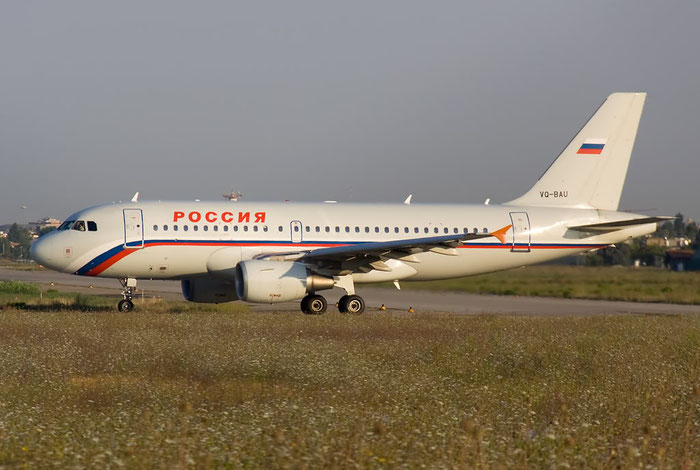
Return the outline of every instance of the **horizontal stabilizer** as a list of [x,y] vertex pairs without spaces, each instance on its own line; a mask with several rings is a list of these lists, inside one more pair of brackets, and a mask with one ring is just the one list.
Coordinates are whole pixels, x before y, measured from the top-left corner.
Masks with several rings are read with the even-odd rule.
[[663,216],[653,217],[639,218],[616,221],[599,223],[568,227],[569,229],[587,232],[607,232],[625,229],[629,227],[654,223],[675,219],[675,217]]

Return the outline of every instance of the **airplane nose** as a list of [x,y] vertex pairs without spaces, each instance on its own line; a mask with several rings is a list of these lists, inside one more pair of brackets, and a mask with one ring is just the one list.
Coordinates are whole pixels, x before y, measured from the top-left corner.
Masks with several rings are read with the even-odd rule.
[[47,236],[38,239],[33,242],[30,247],[30,256],[32,260],[41,265],[49,268],[56,269],[57,254],[54,248],[55,243]]

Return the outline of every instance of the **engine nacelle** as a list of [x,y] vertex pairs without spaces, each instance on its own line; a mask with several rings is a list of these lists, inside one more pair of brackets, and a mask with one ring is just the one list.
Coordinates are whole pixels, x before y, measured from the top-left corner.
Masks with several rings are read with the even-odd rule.
[[331,288],[335,285],[333,279],[311,273],[303,263],[295,262],[260,260],[251,260],[238,263],[235,276],[236,291],[240,299],[251,302],[270,303],[284,302],[302,298],[308,293]]
[[233,280],[225,280],[201,278],[181,280],[181,283],[183,296],[189,301],[201,303],[220,303],[238,300],[236,292],[235,284]]

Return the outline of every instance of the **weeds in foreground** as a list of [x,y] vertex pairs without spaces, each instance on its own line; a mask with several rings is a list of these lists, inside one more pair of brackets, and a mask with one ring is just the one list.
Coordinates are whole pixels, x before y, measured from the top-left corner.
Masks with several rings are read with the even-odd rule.
[[234,315],[215,313],[85,315],[79,312],[41,313],[7,310],[0,312],[0,413],[0,466],[255,467],[373,467],[390,466],[473,467],[477,466],[536,467],[681,467],[700,460],[700,320],[699,316],[624,316],[569,318],[380,314],[358,316],[245,313]]

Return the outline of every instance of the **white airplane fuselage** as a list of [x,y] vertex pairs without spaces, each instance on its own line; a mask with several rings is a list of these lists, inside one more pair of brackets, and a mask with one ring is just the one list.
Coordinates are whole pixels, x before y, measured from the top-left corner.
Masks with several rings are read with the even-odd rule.
[[429,251],[415,254],[407,260],[391,260],[390,271],[380,270],[352,274],[355,283],[366,283],[399,280],[434,280],[479,274],[542,262],[595,249],[653,232],[657,225],[653,223],[600,234],[572,231],[567,227],[628,219],[634,214],[612,211],[495,205],[288,203],[198,202],[141,202],[107,204],[86,209],[70,216],[67,220],[94,222],[97,230],[61,230],[46,235],[34,246],[34,254],[49,268],[66,273],[115,278],[182,279],[214,275],[219,265],[258,257],[265,254],[312,250],[325,247],[446,235],[458,233],[491,232],[510,224],[504,243],[493,237],[466,242],[448,254]]

